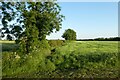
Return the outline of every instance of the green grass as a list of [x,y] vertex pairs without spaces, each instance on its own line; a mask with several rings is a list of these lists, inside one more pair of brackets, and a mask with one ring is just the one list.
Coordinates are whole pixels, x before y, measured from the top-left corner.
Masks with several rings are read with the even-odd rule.
[[[98,78],[103,77],[108,77],[112,78],[114,77],[118,77],[118,69],[119,71],[118,64],[118,42],[116,41],[78,41],[76,42],[77,41],[73,42],[67,43],[67,45],[57,48],[56,47],[56,52],[49,58],[58,68],[59,74],[60,72],[62,76],[61,77],[64,75],[64,77],[96,77]],[[72,74],[72,75],[69,74],[73,73]]]
[[0,46],[2,46],[2,52],[7,52],[5,51],[10,52],[16,51],[19,47],[19,45],[14,43],[16,42],[14,41],[10,41],[4,40],[6,41],[0,40]]
[[67,45],[57,48],[58,51],[62,53],[60,54],[64,54],[74,52],[80,54],[78,53],[82,54],[93,53],[99,52],[103,53],[101,52],[108,53],[118,53],[118,42],[116,41],[75,41],[77,42],[72,42],[67,44]]
[[[44,54],[50,53],[50,51],[45,49],[31,53],[30,55],[27,55],[21,58],[16,58],[16,55],[19,55],[19,53],[14,52],[7,50],[10,52],[3,52],[3,61],[2,67],[3,73],[3,77],[24,77],[31,78],[29,77],[36,78],[52,78],[50,77],[57,78],[63,78],[61,77],[68,78],[77,77],[86,78],[95,77],[99,78],[103,78],[107,77],[112,78],[118,77],[118,42],[116,41],[71,41],[73,42],[68,42],[66,43],[62,46],[58,46],[56,47],[54,52],[52,52],[49,56],[45,57],[44,58]],[[11,48],[15,49],[16,45],[12,44],[9,44],[9,46],[5,46],[7,44],[2,44],[6,47],[3,48],[6,49],[11,49]],[[8,47],[11,45],[13,47]]]
[[19,46],[18,44],[12,43],[2,43],[2,52],[9,51],[7,52],[12,52],[18,50]]
[[15,43],[15,41],[11,41],[5,40],[0,40],[1,45],[3,43]]

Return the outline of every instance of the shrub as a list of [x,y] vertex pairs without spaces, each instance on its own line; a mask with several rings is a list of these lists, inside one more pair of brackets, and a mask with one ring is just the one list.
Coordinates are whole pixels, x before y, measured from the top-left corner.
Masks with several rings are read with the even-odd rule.
[[66,41],[62,40],[49,40],[48,42],[51,47],[55,47],[64,45],[64,42]]
[[50,72],[54,70],[55,70],[55,65],[49,60],[45,58],[48,54],[49,52],[50,54],[50,50],[48,49],[40,49],[42,50],[38,50],[31,53],[27,55],[21,56],[19,57],[21,58],[16,58],[16,55],[18,55],[18,53],[8,52],[4,52],[3,55],[3,60],[2,60],[3,62],[2,67],[3,67],[2,69],[3,73],[3,77],[16,77],[14,76],[21,77],[31,77],[30,75],[32,74],[32,77],[35,77],[37,75],[33,73],[37,72],[41,73],[46,72]]
[[[83,69],[87,67],[88,64],[89,66],[89,63],[93,64],[97,64],[96,67],[99,67],[99,64],[102,66],[106,67],[111,66],[116,66],[117,62],[117,56],[115,54],[117,53],[111,53],[113,54],[107,53],[95,53],[81,54],[75,54],[72,52],[68,54],[59,54],[57,50],[56,50],[54,54],[53,55],[48,57],[49,60],[55,64],[57,69],[59,69],[63,71],[66,70],[79,69]],[[91,67],[93,67],[96,65],[91,65]]]

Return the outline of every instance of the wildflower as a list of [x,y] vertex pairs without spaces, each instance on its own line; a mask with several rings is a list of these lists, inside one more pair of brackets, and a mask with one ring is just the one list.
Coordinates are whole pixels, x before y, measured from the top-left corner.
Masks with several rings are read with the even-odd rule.
[[20,57],[21,56],[17,55],[14,57],[19,59]]

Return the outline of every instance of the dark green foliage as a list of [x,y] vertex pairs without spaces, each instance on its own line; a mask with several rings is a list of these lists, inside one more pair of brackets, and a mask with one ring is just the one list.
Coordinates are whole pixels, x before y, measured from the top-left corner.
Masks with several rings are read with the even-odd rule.
[[45,58],[47,56],[44,54],[48,54],[50,51],[46,49],[43,49],[39,51],[35,51],[28,55],[21,56],[17,55],[20,53],[14,52],[4,52],[3,54],[2,63],[3,61],[2,65],[3,77],[15,77],[13,78],[17,77],[22,78],[28,78],[26,77],[30,78],[32,75],[32,78],[37,77],[35,76],[39,77],[41,76],[37,76],[37,74],[36,73],[45,75],[45,74],[54,70],[55,70],[56,67],[55,66],[51,61]]
[[79,39],[76,41],[119,41],[120,39],[120,37],[112,37],[108,38],[101,38],[89,39]]
[[[59,14],[60,10],[60,7],[58,6],[59,5],[53,2],[45,2],[43,3],[39,2],[35,3],[31,2],[26,3],[28,4],[28,9],[30,10],[29,12],[26,8],[23,12],[24,12],[23,15],[24,19],[25,17],[24,25],[26,26],[25,35],[24,33],[24,38],[26,37],[26,41],[25,43],[23,42],[22,41],[23,45],[24,48],[21,49],[24,49],[25,47],[26,51],[24,52],[28,53],[32,50],[36,49],[40,49],[38,48],[42,46],[42,45],[37,45],[39,44],[43,44],[41,41],[41,40],[45,40],[46,39],[46,35],[49,35],[52,31],[53,33],[53,29],[56,29],[57,32],[60,28],[60,27],[62,20],[63,16]],[[44,44],[46,46],[48,45],[46,44]],[[21,39],[24,40],[25,40],[25,39]],[[42,9],[43,8],[45,9]]]
[[[40,40],[42,40],[46,38],[46,35],[49,35],[52,31],[53,33],[53,29],[56,29],[54,30],[59,31],[61,25],[62,25],[61,23],[64,17],[63,15],[60,15],[61,8],[60,7],[55,1],[51,2],[26,2],[28,3],[22,2],[16,2],[18,3],[10,2],[1,2],[1,8],[0,8],[2,12],[3,17],[2,19],[2,23],[4,27],[3,26],[2,30],[6,30],[7,33],[15,34],[13,35],[17,38],[24,36],[23,35],[25,36],[23,32],[26,30],[23,31],[23,29],[32,28],[33,30],[36,26],[35,31],[37,27],[38,32],[39,30],[39,35],[36,36],[38,36]],[[12,25],[8,25],[9,22],[13,20],[16,20],[18,25],[14,25],[17,23],[15,23]],[[9,10],[10,12],[7,11]],[[28,32],[30,35],[29,31]]]
[[[2,23],[4,27],[2,29],[6,30],[7,33],[10,33],[14,35],[17,39],[16,41],[19,43],[21,52],[29,54],[27,53],[30,53],[33,49],[33,51],[40,48],[38,47],[42,46],[37,44],[44,44],[41,41],[46,39],[46,35],[48,35],[53,32],[54,28],[57,31],[59,31],[61,24],[62,26],[61,22],[63,21],[64,16],[60,14],[61,9],[57,2],[53,1],[53,2],[21,2],[14,3],[10,2],[2,3],[1,6],[3,8],[1,8],[3,12],[3,14]],[[9,21],[16,20],[18,25],[9,25],[8,27],[8,23],[9,22],[8,18],[14,18]],[[10,13],[6,12],[7,10],[8,8],[11,12]],[[14,8],[14,10],[11,9]],[[8,22],[7,21],[5,20],[8,20]],[[12,15],[13,14],[15,15]],[[9,16],[6,16],[7,15]]]
[[11,41],[12,39],[12,38],[8,33],[7,38],[7,40]]
[[[87,78],[93,77],[98,78],[107,77],[111,78],[113,77],[117,77],[118,70],[116,66],[117,60],[114,54],[100,54],[99,53],[100,57],[95,57],[98,55],[93,53],[94,54],[79,55],[81,54],[76,55],[72,53],[68,55],[64,55],[60,54],[57,53],[51,56],[46,57],[48,58],[42,57],[44,56],[39,53],[34,53],[28,56],[26,56],[22,58],[19,59],[14,57],[17,55],[14,53],[4,53],[3,56],[3,65],[2,63],[3,69],[3,77],[13,77],[30,78],[30,77],[35,78],[62,78],[62,77],[66,78],[70,77],[69,78],[75,77],[79,78],[80,77],[84,78],[89,77]],[[108,55],[102,59],[101,55],[102,56],[105,56]],[[42,54],[44,51],[43,49],[43,51]],[[36,54],[38,55],[33,55]],[[99,61],[97,60],[100,59]]]
[[9,51],[7,52],[11,51],[9,52],[15,51],[19,49],[19,45],[18,44],[10,43],[4,43],[0,44],[2,45],[2,52]]
[[[19,25],[15,23],[16,21],[15,20],[18,20],[21,16],[18,14],[21,12],[17,11],[16,7],[17,8],[19,6],[19,2],[16,3],[12,2],[0,2],[0,8],[2,16],[1,20],[3,27],[3,29],[1,26],[1,29],[4,35],[6,32],[7,34],[8,35],[10,36],[8,37],[14,37],[12,36],[13,34],[16,38],[18,38],[18,37],[22,32],[22,27],[21,29],[22,25],[22,24]],[[10,23],[12,21],[13,21],[14,19],[14,21],[13,24],[7,24]],[[8,34],[12,34],[12,35],[10,35]],[[2,37],[4,37],[3,35]],[[9,38],[8,39],[9,41]]]
[[[17,16],[18,19],[15,20],[17,20],[17,24],[19,24],[20,25],[7,26],[7,22],[6,22],[6,26],[4,25],[3,29],[4,29],[8,30],[5,32],[13,34],[17,38],[16,43],[18,43],[20,47],[18,48],[20,49],[15,52],[7,53],[3,53],[3,65],[2,63],[3,69],[2,68],[3,73],[3,77],[31,77],[31,75],[34,77],[43,77],[41,76],[45,77],[45,74],[49,74],[50,73],[56,69],[55,65],[48,59],[46,59],[46,56],[50,55],[51,51],[50,52],[50,47],[47,40],[46,39],[46,35],[48,35],[53,32],[54,28],[57,31],[59,31],[61,25],[62,19],[65,17],[62,15],[60,15],[61,8],[59,6],[56,2],[39,2],[33,3],[35,2],[30,2],[24,3],[18,2],[13,4],[14,8],[15,10],[16,8],[16,12],[15,14],[19,13]],[[6,17],[1,20],[5,21],[6,18],[7,20],[7,17]],[[2,3],[8,5],[10,4],[4,3]],[[13,13],[14,11],[10,12]],[[42,74],[41,75],[37,75],[40,74]],[[9,17],[11,18],[10,15]],[[5,23],[4,21],[3,23]],[[6,10],[6,7],[5,8]]]
[[93,39],[96,41],[119,41],[120,39],[120,37],[111,37],[109,38],[99,38]]
[[[46,57],[49,59],[56,65],[56,72],[58,71],[59,74],[57,74],[61,77],[64,76],[62,77],[69,78],[67,77],[71,78],[76,76],[77,77],[86,77],[84,78],[89,77],[87,78],[94,77],[101,77],[99,78],[104,77],[119,77],[117,76],[118,72],[118,62],[116,53],[97,53],[81,54],[74,54],[74,52],[70,53],[69,55],[67,54],[65,54],[65,55],[57,53],[52,55],[53,56]],[[100,75],[103,74],[105,75]]]
[[3,32],[1,34],[1,38],[0,38],[2,41],[2,37],[6,37],[5,36]]
[[65,42],[64,40],[48,40],[49,45],[52,47],[63,46]]
[[[28,41],[31,43],[28,44],[24,42],[22,42],[23,40],[20,42],[20,47],[18,51],[18,52],[22,52],[19,54],[22,56],[24,56],[25,52],[27,54],[29,54],[35,51],[41,51],[43,49],[50,50],[50,47],[47,40],[37,41],[35,42],[33,41],[34,44],[32,44],[32,41]],[[49,55],[50,53],[50,52],[46,54],[43,55]],[[30,44],[31,44],[31,45],[30,46]]]
[[64,38],[66,39],[64,40],[76,40],[76,32],[75,31],[71,29],[67,29],[67,31],[66,29],[62,36]]
[[73,53],[75,52],[71,53],[68,55],[64,55],[57,53],[51,56],[52,57],[49,56],[48,58],[56,65],[58,69],[63,70],[67,70],[76,69],[80,68],[78,69],[84,68],[90,63],[98,63],[96,64],[102,63],[101,66],[104,65],[106,65],[103,67],[108,66],[117,66],[116,62],[117,63],[118,62],[116,58],[118,57],[114,54],[116,53],[111,54],[107,53],[109,54],[105,53],[99,53],[101,54],[97,53],[91,53],[84,55],[86,54],[81,55],[83,54],[79,54],[77,55]]

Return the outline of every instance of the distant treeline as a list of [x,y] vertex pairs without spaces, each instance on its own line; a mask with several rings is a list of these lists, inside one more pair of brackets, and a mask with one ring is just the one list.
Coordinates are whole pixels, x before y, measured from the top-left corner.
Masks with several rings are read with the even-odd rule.
[[120,41],[120,37],[111,37],[109,38],[101,38],[89,39],[77,39],[77,41]]

